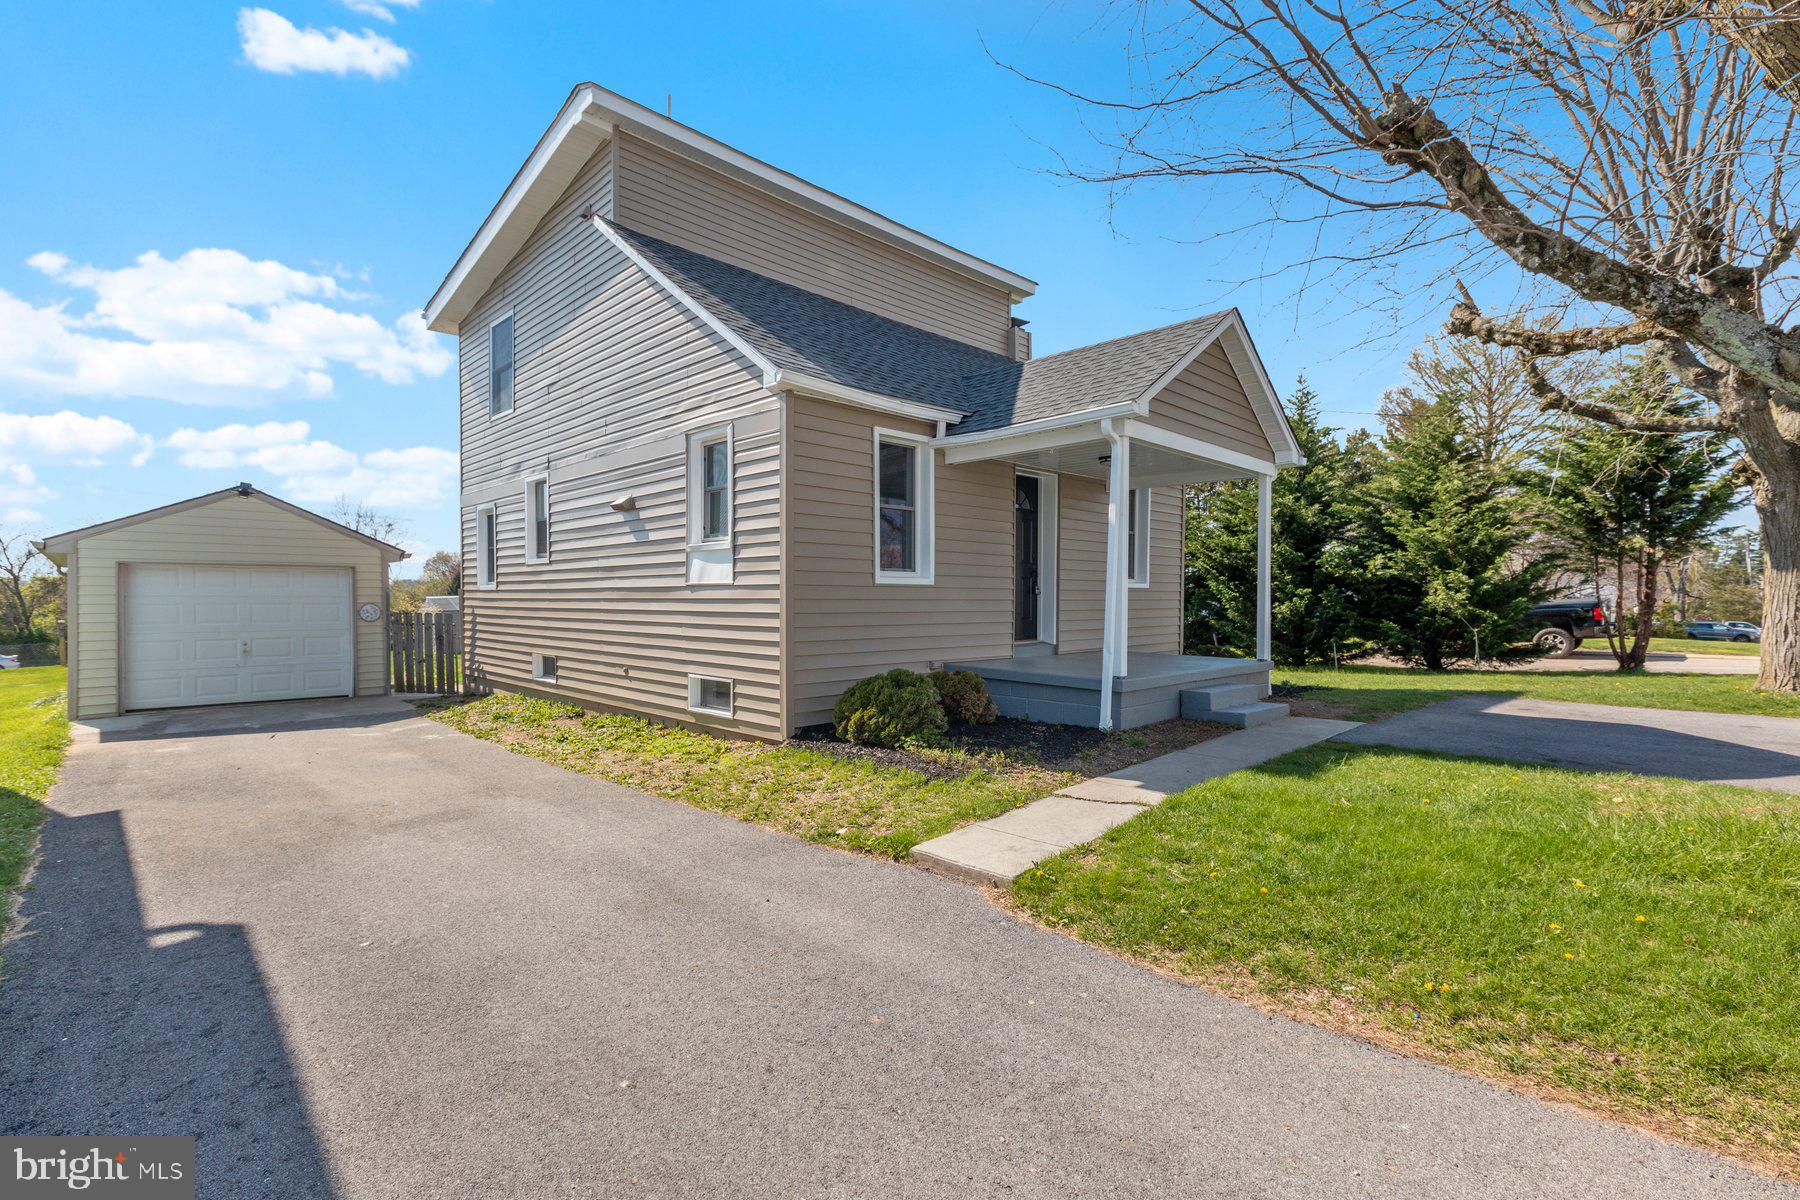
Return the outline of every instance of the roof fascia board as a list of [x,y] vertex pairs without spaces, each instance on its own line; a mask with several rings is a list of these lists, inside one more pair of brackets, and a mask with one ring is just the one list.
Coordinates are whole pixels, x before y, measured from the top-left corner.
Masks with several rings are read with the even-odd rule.
[[[1047,446],[1073,444],[1085,439],[1090,431],[1079,431],[1080,426],[1095,424],[1102,419],[1136,415],[1135,404],[1126,402],[1041,418],[968,434],[951,434],[937,439],[935,444],[946,451],[946,462],[975,461]],[[1032,443],[1024,448],[1009,445],[1000,450],[991,448],[994,443],[1028,442]],[[1063,436],[1063,431],[1077,429],[1076,437]],[[1039,442],[1048,435],[1052,440]],[[1097,428],[1091,434],[1100,437]]]
[[[612,128],[590,115],[591,99],[585,86],[573,92],[510,183],[423,310],[427,326],[437,332],[457,333],[461,320],[486,289],[485,285],[474,295],[467,294],[476,268],[489,254],[502,232],[516,219],[528,199],[552,187],[555,191],[542,207],[546,212],[595,150],[611,136]],[[579,159],[569,166],[570,150],[579,150]],[[554,164],[564,168],[553,175],[548,173]],[[531,222],[533,228],[542,216],[541,210]],[[571,147],[570,139],[579,138]]]
[[235,496],[259,499],[331,530],[357,539],[381,550],[385,561],[392,562],[408,558],[410,554],[400,548],[259,490],[251,490],[246,496],[235,486],[48,537],[34,544],[47,555],[67,555],[81,540],[138,524],[171,516]]
[[767,386],[776,391],[797,391],[852,406],[938,424],[940,429],[949,422],[963,419],[967,415],[959,411],[883,395],[849,387],[802,373],[778,369]]
[[1151,402],[1214,343],[1221,343],[1270,443],[1276,465],[1301,465],[1304,461],[1278,397],[1254,348],[1238,310],[1232,309],[1225,317],[1153,384],[1140,395],[1135,403],[1138,417],[1148,417]]
[[593,83],[576,87],[424,309],[426,323],[436,331],[453,333],[478,295],[467,294],[476,269],[530,196],[554,188],[554,194],[542,204],[546,210],[574,176],[545,175],[550,165],[572,156],[565,153],[565,142],[583,132],[590,140],[576,145],[580,152],[573,171],[619,127],[699,161],[735,179],[989,285],[1004,288],[1015,301],[1036,293],[1035,281],[960,250],[760,160]]
[[1140,419],[1125,422],[1123,433],[1133,439],[1194,458],[1244,471],[1256,475],[1275,475],[1278,465],[1232,449],[1165,429]]

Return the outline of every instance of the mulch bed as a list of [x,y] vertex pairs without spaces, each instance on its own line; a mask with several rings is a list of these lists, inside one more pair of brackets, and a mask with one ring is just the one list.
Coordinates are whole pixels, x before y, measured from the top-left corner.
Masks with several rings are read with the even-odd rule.
[[1016,765],[1094,777],[1231,732],[1224,726],[1179,718],[1128,731],[1106,732],[1094,728],[1003,717],[988,725],[952,726],[943,748],[934,750],[894,749],[856,745],[837,738],[829,724],[800,729],[792,743],[843,758],[911,770],[934,779],[958,778],[972,770],[970,763],[956,761],[957,754],[1000,758]]

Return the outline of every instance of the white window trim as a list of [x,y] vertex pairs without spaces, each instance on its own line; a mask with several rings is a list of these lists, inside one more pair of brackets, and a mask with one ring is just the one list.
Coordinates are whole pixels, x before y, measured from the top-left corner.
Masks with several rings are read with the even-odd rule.
[[[877,427],[873,431],[871,481],[874,579],[879,584],[912,585],[932,585],[935,581],[935,494],[934,490],[935,454],[930,436]],[[919,516],[918,529],[919,543],[915,550],[916,570],[906,572],[885,570],[881,565],[881,503],[880,448],[883,441],[906,442],[915,445],[914,472],[915,510]]]
[[[728,424],[692,433],[688,438],[688,508],[687,541],[688,549],[713,548],[732,545],[735,529],[735,450],[732,426]],[[710,538],[704,537],[704,497],[703,450],[706,446],[723,440],[726,448],[726,509],[724,534]]]
[[[730,678],[689,674],[688,679],[688,710],[696,713],[730,718],[734,715],[735,701],[735,681]],[[725,709],[704,706],[700,703],[701,685],[706,682],[723,683],[728,687],[731,700]]]
[[[550,561],[550,532],[549,519],[551,506],[548,473],[539,473],[525,478],[523,482],[524,532],[524,561],[528,564],[544,564]],[[533,486],[541,482],[544,486],[545,527],[546,531],[545,544],[540,555],[533,555],[532,546],[535,535],[536,515],[533,511]]]
[[1128,564],[1128,584],[1131,588],[1142,589],[1150,587],[1150,556],[1152,499],[1150,487],[1132,489],[1135,493],[1135,513],[1139,532],[1136,549],[1136,561]]
[[557,683],[557,675],[553,673],[545,674],[545,659],[557,657],[553,655],[547,655],[542,652],[533,652],[531,656],[531,671],[532,679],[537,682]]
[[[510,308],[494,316],[487,324],[483,332],[486,341],[487,367],[483,397],[484,408],[489,422],[497,421],[509,416],[517,410],[519,395],[518,331],[514,311]],[[512,354],[513,382],[512,403],[505,411],[495,412],[493,407],[494,389],[493,334],[496,326],[513,318],[513,350]]]
[[489,539],[483,534],[487,526],[483,515],[492,515],[494,519],[494,531],[491,540],[497,544],[498,536],[497,505],[490,503],[476,507],[475,515],[476,587],[481,590],[493,590],[497,584],[496,580],[498,561],[497,545],[492,556],[496,570],[490,574],[489,565],[490,556],[488,546]]

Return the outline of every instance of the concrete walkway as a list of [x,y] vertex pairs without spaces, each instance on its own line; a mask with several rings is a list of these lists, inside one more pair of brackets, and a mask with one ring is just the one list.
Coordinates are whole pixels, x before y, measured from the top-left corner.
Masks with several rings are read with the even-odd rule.
[[1036,863],[1098,837],[1175,793],[1200,782],[1243,769],[1358,728],[1354,722],[1307,718],[1290,718],[1253,728],[1241,730],[1089,780],[995,818],[966,826],[917,845],[911,858],[934,870],[985,883],[1006,884]]
[[1624,771],[1800,793],[1800,719],[1626,707],[1473,695],[1454,698],[1344,732],[1339,741],[1487,757],[1589,770]]

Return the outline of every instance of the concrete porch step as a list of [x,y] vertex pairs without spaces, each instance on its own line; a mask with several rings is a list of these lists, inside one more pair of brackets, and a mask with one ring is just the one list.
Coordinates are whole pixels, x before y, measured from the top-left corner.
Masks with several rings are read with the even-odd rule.
[[1262,701],[1264,690],[1254,683],[1231,683],[1183,689],[1180,694],[1180,715],[1193,719],[1205,719],[1210,714],[1226,709],[1233,709]]
[[1242,728],[1251,728],[1288,718],[1290,711],[1288,704],[1277,702],[1259,701],[1254,703],[1208,712],[1202,719]]

